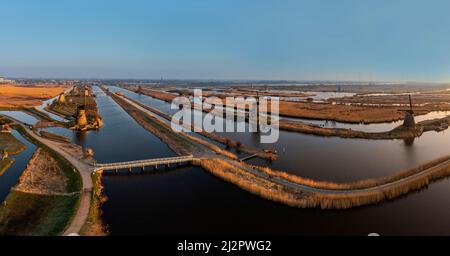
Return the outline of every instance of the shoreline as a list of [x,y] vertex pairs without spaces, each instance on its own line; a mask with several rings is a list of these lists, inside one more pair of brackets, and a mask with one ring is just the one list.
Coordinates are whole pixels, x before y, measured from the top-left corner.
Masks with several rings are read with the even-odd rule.
[[73,217],[62,234],[66,235],[79,232],[87,217],[90,205],[92,185],[91,174],[88,166],[77,157],[72,155],[74,153],[70,150],[65,148],[64,144],[68,146],[72,145],[51,141],[40,137],[30,131],[19,121],[15,120],[14,128],[26,139],[37,146],[42,147],[49,150],[54,157],[55,155],[57,160],[61,161],[73,171],[71,172],[79,178],[71,181],[75,186],[79,186],[80,196]]
[[[298,176],[294,178],[281,171],[277,171],[266,168],[253,166],[224,157],[207,155],[195,159],[193,164],[201,167],[205,170],[249,192],[270,200],[282,203],[290,206],[302,208],[341,209],[345,209],[380,203],[386,200],[390,200],[425,188],[432,182],[441,179],[450,175],[450,157],[435,160],[407,171],[401,171],[393,175],[380,179],[378,183],[371,180],[355,182],[354,188],[350,186],[348,190],[338,189],[349,185],[330,182],[316,181]],[[364,184],[367,188],[358,188]],[[384,183],[380,182],[384,179]]]

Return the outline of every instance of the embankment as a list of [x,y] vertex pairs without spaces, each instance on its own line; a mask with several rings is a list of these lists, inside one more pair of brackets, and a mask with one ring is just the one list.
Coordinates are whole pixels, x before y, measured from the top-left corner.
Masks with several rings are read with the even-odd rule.
[[108,199],[103,193],[102,177],[103,173],[101,171],[97,171],[92,175],[93,187],[92,199],[87,220],[86,221],[80,232],[80,235],[85,236],[105,236],[109,234],[107,228],[106,224],[102,221],[102,212],[101,207]]
[[[294,121],[282,119],[279,122],[278,126],[280,130],[302,133],[320,136],[362,139],[381,140],[404,139],[408,139],[421,136],[423,132],[442,129],[440,123],[446,121],[444,117],[441,121],[427,122],[426,121],[419,123],[415,129],[405,129],[401,126],[390,131],[382,132],[374,132],[374,133],[342,128],[326,128],[298,121]],[[244,151],[252,154],[257,153],[261,157],[269,159],[273,158],[272,153],[263,152],[241,145],[237,142],[223,137],[219,137],[213,134],[206,133],[202,133],[204,136],[224,144],[228,144],[232,147],[242,147]],[[383,116],[392,114],[391,118],[386,117],[370,120],[353,118],[341,120],[336,118],[336,121],[342,121],[350,123],[359,123],[363,121],[367,123],[375,123],[397,121],[403,118],[403,114],[396,110],[388,109],[387,114],[383,112],[376,114]],[[284,116],[297,117],[302,117],[311,119],[328,120],[335,120],[329,114],[330,110],[328,108],[330,104],[309,103],[321,105],[317,108],[318,114],[324,111],[318,111],[326,107],[326,116],[309,115],[303,116],[284,114]],[[155,98],[169,102],[175,98],[175,95],[162,92],[143,90],[142,93]],[[145,108],[145,105],[127,97],[128,99]],[[136,92],[133,87],[124,87],[127,89]],[[365,117],[374,111],[378,111],[377,109],[364,114]],[[349,117],[349,110],[342,111]],[[287,111],[295,106],[285,107]],[[168,119],[168,116],[162,113],[161,116]],[[248,114],[243,118],[248,122]],[[358,113],[362,114],[362,110],[358,108]],[[234,113],[235,119],[238,117],[238,113]],[[214,110],[210,113],[217,114]],[[283,116],[283,114],[280,109],[280,115]],[[205,108],[201,110],[208,112]],[[343,106],[336,106],[337,109]],[[152,112],[156,110],[148,109]],[[305,104],[303,103],[294,103],[297,104]]]
[[10,133],[0,133],[0,151],[4,150],[10,155],[16,155],[23,151],[26,147],[26,145],[16,138]]
[[345,209],[372,204],[376,204],[386,200],[390,200],[425,188],[432,182],[450,176],[450,156],[448,156],[425,164],[412,169],[403,171],[391,176],[379,179],[371,179],[353,183],[341,184],[322,181],[316,181],[265,168],[230,161],[223,159],[202,159],[194,163],[215,175],[248,191],[264,198],[296,207],[305,208],[338,209]]
[[21,177],[18,184],[13,188],[3,204],[0,208],[0,234],[7,235],[60,235],[70,223],[78,206],[79,200],[80,188],[79,183],[73,180],[77,176],[72,168],[67,164],[63,158],[53,156],[55,155],[43,148],[38,148]]
[[217,146],[206,141],[187,134],[182,132],[176,132],[167,124],[158,118],[143,111],[132,105],[124,99],[106,90],[103,91],[108,95],[132,117],[138,123],[144,128],[159,138],[179,155],[198,154],[202,155],[211,150],[217,153],[233,159],[237,159],[237,157],[229,151],[223,150]]
[[65,136],[49,132],[44,131],[40,131],[40,133],[41,137],[56,141],[66,143],[71,143],[71,139]]
[[[220,143],[229,147],[234,148],[241,152],[252,154],[256,154],[256,156],[273,161],[277,159],[277,154],[274,152],[269,152],[262,150],[252,148],[240,142],[228,137],[219,136],[215,134],[204,131],[197,132],[197,133],[207,138]],[[172,121],[172,117],[154,108],[141,103],[140,102],[126,96],[122,96],[132,102],[138,105],[143,108],[144,108],[169,121]],[[193,123],[190,127],[186,127],[192,131],[196,130]],[[181,119],[179,125],[185,125]]]

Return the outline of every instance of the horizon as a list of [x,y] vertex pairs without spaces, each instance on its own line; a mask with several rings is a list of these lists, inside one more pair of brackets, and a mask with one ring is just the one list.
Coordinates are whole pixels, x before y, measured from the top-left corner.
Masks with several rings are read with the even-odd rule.
[[[162,81],[166,82],[169,81],[181,81],[204,82],[238,82],[249,83],[253,82],[258,83],[331,83],[329,84],[347,83],[363,85],[365,84],[370,85],[385,84],[408,85],[450,85],[450,82],[444,81],[387,81],[379,80],[367,81],[363,80],[359,81],[353,80],[335,80],[313,79],[300,79],[296,80],[286,79],[235,79],[231,78],[227,79],[203,78],[163,78]],[[96,80],[105,81],[109,80],[128,81],[161,81],[162,78],[132,78],[128,77],[120,78],[111,77],[109,78],[87,77],[13,77],[2,75],[0,77],[13,80],[81,80],[79,81],[88,80]]]
[[287,1],[280,3],[265,1],[249,1],[244,3],[235,1],[155,1],[151,2],[136,0],[123,4],[118,1],[79,1],[75,3],[47,1],[40,2],[41,9],[39,13],[26,1],[7,1],[0,4],[3,11],[0,21],[6,40],[0,41],[0,73],[8,77],[35,78],[64,78],[83,79],[90,76],[99,79],[153,79],[151,77],[169,77],[182,80],[257,80],[318,81],[418,82],[448,83],[450,79],[450,36],[446,33],[450,20],[446,12],[450,7],[448,1],[436,1],[431,5],[418,1],[359,1],[353,0],[319,3],[307,1]]

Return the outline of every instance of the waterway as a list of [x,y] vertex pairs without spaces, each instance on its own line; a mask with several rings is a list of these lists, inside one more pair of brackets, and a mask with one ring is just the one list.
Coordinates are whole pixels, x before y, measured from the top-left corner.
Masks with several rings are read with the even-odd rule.
[[36,149],[35,145],[29,142],[18,133],[17,131],[13,130],[12,133],[14,136],[26,145],[26,147],[20,154],[9,156],[16,161],[0,176],[0,202],[3,202],[9,193],[11,188],[17,184],[22,173],[25,170],[28,163],[34,153]]
[[46,110],[45,108],[51,104],[51,103],[59,98],[59,96],[57,96],[48,100],[43,101],[43,103],[39,106],[36,108],[38,109],[42,112],[46,114],[51,118],[58,121],[62,122],[66,122],[67,120],[58,115],[52,113]]
[[[220,135],[232,138],[252,147],[277,150],[279,158],[271,163],[260,159],[251,159],[250,163],[269,166],[274,169],[283,170],[301,176],[315,179],[342,182],[349,182],[364,179],[381,177],[392,174],[400,170],[414,167],[422,163],[450,154],[450,141],[450,131],[446,130],[440,133],[428,132],[413,141],[395,140],[382,140],[346,139],[335,137],[323,137],[279,130],[279,140],[272,144],[264,144],[260,143],[260,137],[266,135],[247,132],[219,132]],[[172,110],[169,103],[149,97],[145,95],[140,95],[118,87],[110,87],[110,91],[120,91],[125,95],[147,105],[155,107],[168,114],[172,114],[179,110]],[[205,115],[197,111],[194,113]],[[230,122],[229,119],[222,122]]]
[[[348,210],[297,209],[259,198],[217,178],[196,167],[187,166],[176,169],[149,171],[143,175],[136,169],[132,175],[125,173],[104,175],[103,182],[108,200],[103,207],[103,219],[108,225],[112,235],[244,235],[248,234],[265,235],[362,235],[375,232],[385,235],[411,234],[416,235],[450,235],[450,223],[446,220],[450,213],[450,184],[448,179],[433,184],[424,191],[377,205]],[[364,178],[382,177],[450,153],[450,132],[446,131],[440,133],[430,132],[412,142],[399,140],[375,141],[320,137],[280,131],[280,140],[274,144],[260,144],[259,135],[248,133],[227,133],[226,135],[235,138],[250,146],[276,149],[279,153],[279,160],[269,163],[255,158],[252,162],[311,178],[338,181],[352,181]],[[100,130],[79,134],[64,130],[77,144],[94,149],[95,157],[99,162],[113,162],[175,155],[164,143],[140,126],[109,97],[104,94],[98,87],[94,87],[98,107],[104,121],[104,127]],[[125,91],[126,95],[169,114],[178,110],[171,110],[169,103]]]
[[[196,167],[187,167],[149,174],[121,175],[108,175],[104,177],[105,192],[110,200],[104,205],[104,220],[109,224],[112,235],[224,235],[228,234],[285,235],[331,235],[335,234],[360,235],[377,232],[383,235],[399,235],[403,234],[422,235],[437,235],[450,234],[450,224],[446,219],[450,212],[449,181],[445,180],[438,182],[421,192],[375,206],[340,211],[332,210],[324,211],[317,209],[296,209],[259,198],[208,174]],[[279,160],[272,163],[278,167],[285,167],[303,176],[329,178],[336,180],[353,180],[363,177],[371,177],[382,176],[446,154],[450,153],[449,133],[428,133],[412,143],[399,140],[374,142],[373,141],[327,138],[283,132],[277,144],[287,147]],[[144,103],[154,102],[153,108],[160,104],[167,110],[167,103],[141,95],[135,95],[136,99]],[[237,137],[258,146],[258,138],[245,133]],[[98,104],[101,111],[103,104]]]

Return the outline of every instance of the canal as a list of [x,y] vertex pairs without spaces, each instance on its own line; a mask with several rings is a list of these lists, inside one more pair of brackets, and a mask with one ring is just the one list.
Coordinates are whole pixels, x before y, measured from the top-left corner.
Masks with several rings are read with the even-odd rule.
[[13,130],[12,133],[14,136],[26,145],[26,148],[22,152],[18,153],[20,154],[9,156],[16,161],[0,176],[0,202],[3,202],[9,193],[11,188],[17,184],[22,173],[26,168],[29,161],[33,155],[36,149],[35,145],[31,143],[20,135],[17,131]]
[[[305,234],[324,235],[338,234],[355,235],[363,235],[373,232],[384,234],[450,234],[450,225],[445,218],[450,214],[449,181],[445,180],[435,183],[427,190],[375,206],[371,206],[348,210],[297,209],[269,201],[250,194],[207,173],[197,167],[187,167],[153,174],[121,175],[109,175],[104,177],[105,192],[109,200],[104,206],[104,220],[109,224],[112,235],[150,234],[155,235],[222,235],[226,234],[293,235]],[[382,176],[446,154],[450,153],[449,132],[437,133],[432,132],[410,144],[403,141],[383,141],[377,142],[361,140],[349,140],[334,138],[323,138],[293,133],[283,133],[278,144],[289,147],[290,154],[282,154],[280,160],[273,162],[279,167],[290,167],[290,170],[300,170],[298,174],[309,177],[331,178],[335,180],[353,180],[363,177],[371,177]],[[172,111],[167,103],[141,95],[134,95],[135,99],[164,111]],[[257,139],[247,134],[238,135],[245,143],[258,146]]]
[[[259,198],[219,179],[196,167],[183,167],[177,169],[159,170],[141,174],[135,169],[136,174],[105,175],[103,179],[104,191],[109,200],[103,206],[103,218],[112,235],[242,235],[250,234],[261,235],[364,235],[375,232],[385,235],[417,234],[424,235],[450,235],[450,224],[446,219],[450,214],[449,180],[439,181],[421,192],[377,205],[346,210],[297,209]],[[380,177],[450,153],[450,133],[446,131],[441,133],[427,133],[412,143],[399,140],[385,141],[375,141],[328,138],[285,132],[281,132],[279,142],[274,145],[260,145],[258,136],[246,133],[231,133],[227,135],[251,146],[277,149],[280,155],[279,159],[271,163],[252,161],[306,177],[338,181],[352,181],[364,178]],[[78,134],[65,130],[61,132],[72,138],[78,144],[94,149],[95,157],[99,162],[113,162],[175,155],[166,145],[139,125],[109,97],[104,94],[98,87],[94,87],[98,107],[104,121],[104,126],[101,130]],[[172,111],[169,104],[146,96],[126,92],[128,96],[166,112]]]

